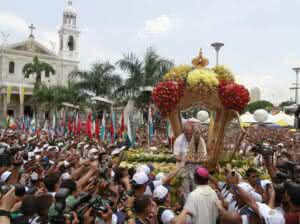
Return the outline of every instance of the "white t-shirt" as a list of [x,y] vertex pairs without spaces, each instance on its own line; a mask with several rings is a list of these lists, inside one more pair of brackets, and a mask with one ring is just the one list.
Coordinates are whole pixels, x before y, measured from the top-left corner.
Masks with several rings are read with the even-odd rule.
[[185,156],[188,150],[189,144],[189,143],[186,138],[184,134],[180,134],[182,135],[179,135],[176,139],[174,143],[174,154],[177,156]]
[[257,202],[259,213],[260,217],[263,218],[266,224],[285,224],[284,212],[282,208],[281,207],[277,207],[273,209],[272,209],[267,205],[266,204]]
[[218,199],[217,195],[213,189],[209,186],[207,185],[203,185],[201,186],[197,186],[197,188],[188,195],[186,203],[184,207],[185,209],[189,211],[192,215],[191,219],[193,224],[215,224],[218,216],[218,210],[215,203]]

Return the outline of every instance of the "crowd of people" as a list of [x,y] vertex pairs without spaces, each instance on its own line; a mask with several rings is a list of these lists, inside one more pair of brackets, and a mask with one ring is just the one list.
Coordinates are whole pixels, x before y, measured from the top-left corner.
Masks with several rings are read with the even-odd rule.
[[[190,223],[197,224],[234,223],[291,224],[300,224],[300,165],[283,146],[275,151],[270,144],[262,143],[256,145],[247,153],[247,157],[259,154],[262,158],[262,164],[269,174],[270,178],[264,181],[260,178],[258,170],[251,166],[243,177],[234,167],[218,170],[224,174],[224,181],[216,179],[213,172],[209,172],[204,165],[207,154],[205,142],[194,129],[192,124],[186,123],[184,127],[184,132],[174,142],[174,153],[177,161],[176,168],[168,173],[157,173],[152,164],[141,164],[130,169],[120,166],[126,150],[130,150],[126,141],[119,138],[115,144],[105,144],[96,139],[88,139],[84,135],[73,137],[62,137],[50,135],[47,131],[41,131],[39,135],[29,134],[16,130],[1,130],[0,147],[0,223],[36,224],[59,223],[76,224],[80,223],[143,224],[173,224]],[[180,203],[171,201],[172,179],[177,176],[183,176],[183,183],[181,188],[177,189]],[[201,153],[201,163],[196,163],[189,160],[189,151],[192,147],[195,153]]]

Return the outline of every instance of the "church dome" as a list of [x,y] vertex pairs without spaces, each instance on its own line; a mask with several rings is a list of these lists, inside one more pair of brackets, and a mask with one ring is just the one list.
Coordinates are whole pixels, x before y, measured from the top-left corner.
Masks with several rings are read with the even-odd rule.
[[74,8],[71,0],[68,0],[67,3],[66,7],[64,9],[64,13],[73,14],[77,14],[77,12],[75,8]]

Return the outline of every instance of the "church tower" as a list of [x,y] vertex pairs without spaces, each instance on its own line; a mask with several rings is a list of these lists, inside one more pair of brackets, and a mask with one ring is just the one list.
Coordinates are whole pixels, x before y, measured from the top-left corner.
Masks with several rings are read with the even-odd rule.
[[65,8],[63,14],[63,23],[58,33],[59,33],[59,56],[63,59],[75,61],[79,61],[79,35],[80,33],[77,28],[77,13],[72,4],[72,0],[68,0]]

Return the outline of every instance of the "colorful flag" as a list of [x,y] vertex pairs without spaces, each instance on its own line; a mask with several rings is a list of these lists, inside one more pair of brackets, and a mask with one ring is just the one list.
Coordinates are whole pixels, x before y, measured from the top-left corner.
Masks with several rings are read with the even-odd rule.
[[90,113],[89,112],[88,117],[86,124],[86,135],[90,138],[92,138],[92,113]]
[[125,131],[125,127],[124,116],[124,112],[122,112],[121,118],[121,122],[119,131],[119,135],[122,136],[124,131]]
[[149,127],[148,131],[149,133],[148,132],[149,136],[149,144],[151,144],[154,133],[154,128],[153,123],[152,112],[151,107],[149,107],[148,120],[148,129]]
[[97,139],[99,138],[100,130],[99,124],[99,120],[100,119],[96,118],[95,125],[95,135]]
[[82,126],[80,116],[78,111],[77,116],[77,134],[80,135],[81,133]]
[[127,125],[127,134],[131,143],[133,144],[134,141],[133,136],[132,129],[131,128],[130,119],[128,115],[127,122],[126,121]]
[[111,116],[109,130],[111,139],[111,143],[114,143],[115,138],[114,137],[114,132],[113,117],[111,113]]
[[113,110],[112,113],[112,118],[113,132],[114,140],[116,137],[117,132],[114,130],[117,130],[116,123],[116,114]]
[[104,111],[101,124],[100,137],[101,141],[104,141],[105,139],[105,131],[106,127],[105,120],[105,113]]

